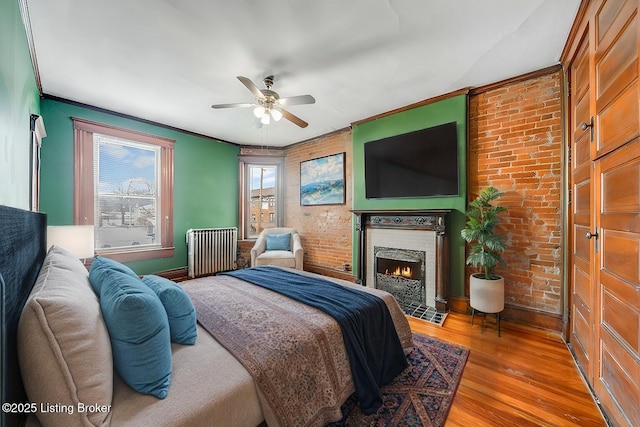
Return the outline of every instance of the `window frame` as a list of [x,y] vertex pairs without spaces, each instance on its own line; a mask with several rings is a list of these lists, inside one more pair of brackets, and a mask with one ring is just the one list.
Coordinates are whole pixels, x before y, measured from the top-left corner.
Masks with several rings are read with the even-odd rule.
[[173,153],[175,140],[95,122],[83,119],[72,117],[74,128],[74,224],[81,225],[95,225],[94,204],[95,197],[94,190],[94,181],[93,134],[97,133],[141,143],[158,146],[160,150],[160,205],[159,224],[161,235],[159,246],[151,247],[116,249],[95,248],[95,255],[104,255],[121,262],[127,262],[151,259],[172,257],[174,253],[173,218],[174,203],[173,198]]
[[282,227],[284,223],[284,157],[280,156],[239,155],[239,186],[240,194],[238,199],[239,203],[238,211],[239,237],[240,240],[255,240],[255,237],[249,237],[249,230],[251,221],[251,212],[249,212],[249,202],[248,198],[251,194],[250,189],[250,168],[254,166],[271,167],[276,167],[276,183],[275,187],[276,191],[275,221],[276,227]]

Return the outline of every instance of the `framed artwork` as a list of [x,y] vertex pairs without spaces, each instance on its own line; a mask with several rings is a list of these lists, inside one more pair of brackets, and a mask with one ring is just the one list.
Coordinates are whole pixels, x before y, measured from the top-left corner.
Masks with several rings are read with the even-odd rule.
[[303,206],[326,205],[345,204],[345,152],[300,162],[300,204]]

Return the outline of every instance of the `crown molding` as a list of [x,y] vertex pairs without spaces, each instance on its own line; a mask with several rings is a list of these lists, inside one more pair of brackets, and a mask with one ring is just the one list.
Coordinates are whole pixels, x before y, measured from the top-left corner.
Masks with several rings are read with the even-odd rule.
[[18,0],[21,17],[25,30],[28,46],[31,61],[35,79],[35,82],[40,96],[43,95],[42,85],[39,70],[32,30],[27,0]]

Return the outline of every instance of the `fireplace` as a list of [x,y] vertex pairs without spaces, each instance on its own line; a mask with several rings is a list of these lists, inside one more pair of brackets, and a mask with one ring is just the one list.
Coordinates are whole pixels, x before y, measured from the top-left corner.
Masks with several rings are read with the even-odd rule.
[[375,278],[375,282],[374,287],[391,293],[402,306],[409,306],[413,304],[421,304],[426,301],[424,276],[425,256],[425,251],[418,251],[374,246]]
[[357,246],[357,279],[362,285],[382,289],[394,295],[406,313],[418,317],[441,314],[447,312],[447,301],[448,259],[446,251],[445,224],[445,216],[448,211],[353,211],[356,216]]

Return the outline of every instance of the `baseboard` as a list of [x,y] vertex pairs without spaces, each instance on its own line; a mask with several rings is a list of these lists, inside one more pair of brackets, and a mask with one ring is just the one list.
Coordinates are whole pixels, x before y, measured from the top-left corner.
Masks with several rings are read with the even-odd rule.
[[[512,306],[505,304],[505,308],[501,315],[502,319],[525,325],[561,333],[563,323],[561,314],[552,314],[524,307]],[[468,297],[454,296],[448,296],[449,309],[454,312],[471,314],[471,310]]]
[[183,281],[189,279],[188,275],[188,271],[187,267],[183,267],[164,271],[155,273],[155,275],[166,278],[175,282]]
[[505,309],[502,313],[501,317],[506,320],[514,322],[544,329],[560,333],[562,332],[562,315],[543,312],[537,310],[521,307],[505,305]]
[[565,342],[566,346],[569,351],[576,368],[589,391],[593,399],[605,422],[607,427],[614,427],[614,424],[611,418],[608,414],[601,401],[598,397],[592,385],[589,380],[588,376],[578,361],[573,347],[570,342]]
[[449,310],[454,312],[461,313],[470,313],[469,302],[469,298],[460,296],[448,296],[448,300]]

